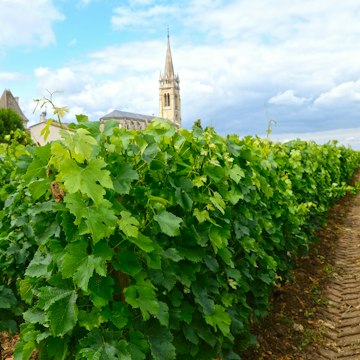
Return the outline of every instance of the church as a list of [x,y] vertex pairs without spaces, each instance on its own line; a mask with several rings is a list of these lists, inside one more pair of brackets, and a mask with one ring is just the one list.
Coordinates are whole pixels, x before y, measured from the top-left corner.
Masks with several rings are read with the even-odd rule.
[[[168,33],[167,40],[167,45],[164,72],[160,72],[159,85],[159,114],[158,118],[165,120],[170,120],[176,127],[180,128],[182,123],[181,116],[180,83],[178,74],[175,75],[170,45],[170,38]],[[118,110],[114,110],[100,118],[101,123],[108,120],[114,120],[119,122],[119,127],[123,127],[129,129],[144,130],[155,116],[146,115]],[[24,126],[26,129],[28,120],[23,113],[19,105],[19,100],[13,96],[9,90],[5,90],[0,100],[0,108],[11,108],[17,112],[22,118],[24,122]],[[46,124],[46,112],[42,112],[39,122],[28,127],[33,140],[41,146],[46,143],[41,135],[42,130]],[[58,123],[54,121],[50,126],[50,134],[47,141],[52,141],[60,138],[60,127]]]
[[[181,117],[180,84],[179,76],[175,75],[171,51],[169,34],[168,33],[164,73],[160,73],[159,84],[159,118],[166,120],[170,120],[176,127],[181,127]],[[154,116],[145,115],[117,110],[114,110],[100,119],[100,121],[115,120],[119,122],[119,126],[129,129],[136,129],[140,130],[145,129],[154,117]]]

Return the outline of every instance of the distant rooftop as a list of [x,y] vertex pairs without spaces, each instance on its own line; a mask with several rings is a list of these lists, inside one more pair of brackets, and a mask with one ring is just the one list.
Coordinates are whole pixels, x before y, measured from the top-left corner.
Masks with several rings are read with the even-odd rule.
[[127,119],[132,120],[143,121],[148,122],[155,118],[156,118],[156,116],[152,116],[134,113],[116,110],[115,110],[105,115],[99,120],[112,119]]
[[29,121],[22,111],[19,105],[19,99],[18,97],[14,97],[10,90],[6,89],[5,89],[1,97],[0,98],[0,108],[11,109],[15,111],[23,120],[24,126],[26,129],[27,125],[28,121]]

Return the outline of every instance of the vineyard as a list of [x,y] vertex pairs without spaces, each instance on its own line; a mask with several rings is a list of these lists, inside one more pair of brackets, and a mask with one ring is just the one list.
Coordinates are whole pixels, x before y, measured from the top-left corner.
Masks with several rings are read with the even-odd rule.
[[194,125],[192,130],[178,129],[165,122],[154,120],[144,132],[119,129],[117,122],[107,121],[101,128],[98,122],[88,122],[83,117],[73,133],[63,132],[63,139],[43,146],[25,145],[15,140],[0,147],[0,331],[20,332],[14,355],[16,360],[28,360],[35,352],[39,359],[135,359],[169,360],[174,359],[240,359],[240,353],[256,340],[251,332],[252,324],[266,313],[274,286],[291,278],[291,270],[298,256],[306,254],[315,241],[314,231],[322,224],[328,208],[353,188],[347,184],[360,164],[360,153],[333,143],[323,145],[297,140],[282,144],[255,137],[220,136],[212,129]]

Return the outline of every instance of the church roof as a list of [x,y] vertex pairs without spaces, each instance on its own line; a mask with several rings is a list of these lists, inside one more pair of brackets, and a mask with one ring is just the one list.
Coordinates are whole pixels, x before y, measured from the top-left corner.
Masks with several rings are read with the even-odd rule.
[[127,119],[132,120],[143,121],[147,122],[152,120],[152,119],[156,117],[157,116],[152,116],[134,113],[116,110],[115,110],[105,115],[99,120],[114,119]]
[[6,89],[5,89],[0,99],[0,108],[10,109],[14,110],[23,120],[25,128],[29,120],[26,117],[22,111],[18,103],[18,98],[14,97],[10,90]]

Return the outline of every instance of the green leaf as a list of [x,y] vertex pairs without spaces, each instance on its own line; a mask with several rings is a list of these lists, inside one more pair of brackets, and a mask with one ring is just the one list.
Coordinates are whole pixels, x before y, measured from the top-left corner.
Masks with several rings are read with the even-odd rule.
[[47,178],[47,168],[48,164],[51,154],[51,149],[49,143],[48,145],[36,147],[34,150],[34,158],[29,166],[25,175],[24,176],[24,180],[28,183],[35,178],[40,178],[44,179]]
[[71,194],[78,192],[86,195],[94,201],[98,205],[103,204],[103,197],[105,193],[105,189],[103,188],[113,189],[113,185],[109,171],[103,169],[106,165],[103,159],[96,158],[90,158],[85,166],[79,166],[73,159],[66,159],[62,162],[59,174],[57,176],[57,180],[60,182],[64,182],[65,191]]
[[167,304],[163,302],[160,301],[159,304],[159,311],[156,317],[157,317],[161,325],[167,327],[169,326],[169,309]]
[[245,177],[245,173],[244,172],[239,166],[235,164],[230,170],[229,168],[229,175],[232,180],[237,184],[239,183],[241,179]]
[[205,318],[206,323],[220,330],[224,336],[228,336],[230,334],[230,330],[231,318],[230,316],[221,305],[215,305],[215,309],[213,313],[209,315],[206,315]]
[[117,262],[114,262],[113,265],[116,270],[120,270],[124,273],[131,275],[129,276],[134,276],[138,274],[142,269],[142,268],[137,259],[137,256],[131,251],[124,250],[116,254],[116,256]]
[[114,288],[113,290],[114,280],[110,277],[93,276],[90,280],[88,285],[88,289],[90,294],[90,298],[92,302],[97,308],[101,308],[107,305],[111,300],[113,296]]
[[43,324],[46,322],[46,318],[44,312],[40,310],[34,309],[36,308],[32,308],[23,313],[23,317],[25,321],[31,323],[35,324],[36,323]]
[[66,360],[67,356],[68,346],[67,342],[64,338],[50,337],[48,338],[47,338],[45,342],[46,346],[47,354],[51,359],[58,360]]
[[73,278],[74,283],[82,289],[87,292],[89,280],[92,277],[94,270],[102,276],[106,276],[106,262],[111,258],[112,250],[106,244],[98,243],[95,245],[93,254],[88,253],[89,243],[84,239],[70,244],[66,246],[64,255],[62,259],[61,268],[63,278]]
[[49,319],[51,331],[54,336],[61,336],[71,331],[77,322],[77,308],[76,303],[77,295],[74,290],[64,289],[52,287],[44,287],[39,290],[39,295],[38,306],[44,310]]
[[187,211],[191,211],[193,205],[193,201],[190,197],[188,193],[184,190],[180,188],[177,188],[175,192],[175,195],[177,202],[183,209]]
[[117,193],[122,194],[129,194],[131,186],[131,184],[134,180],[138,180],[139,176],[137,172],[134,170],[130,164],[118,164],[116,167],[116,176],[114,176],[113,181],[114,188]]
[[41,179],[34,181],[29,184],[29,190],[34,200],[38,200],[40,198],[47,192],[50,190],[51,179],[47,179]]
[[209,229],[209,236],[211,244],[216,255],[218,251],[218,250],[224,248],[228,245],[228,238],[227,240],[228,233],[226,232],[221,228],[211,225]]
[[200,224],[208,220],[209,221],[211,220],[209,216],[209,212],[206,210],[204,210],[200,211],[199,209],[195,208],[193,212],[194,216],[196,217]]
[[52,260],[51,255],[49,254],[44,255],[39,251],[37,251],[34,256],[27,268],[25,272],[25,275],[31,277],[46,277],[50,276],[51,272],[49,270],[49,266]]
[[64,298],[67,298],[73,294],[73,290],[54,287],[48,286],[39,289],[37,293],[38,299],[38,307],[44,310],[48,310],[50,306]]
[[129,304],[134,308],[139,308],[145,321],[150,319],[150,315],[158,315],[160,310],[160,306],[156,296],[155,287],[150,280],[146,279],[139,278],[135,285],[131,285],[127,287],[124,291],[125,301]]
[[32,324],[23,324],[21,327],[21,337],[20,341],[17,342],[16,345],[14,353],[14,360],[29,360],[35,349],[36,349],[36,345],[35,340],[39,332],[34,329],[34,325]]
[[82,163],[86,160],[90,161],[95,159],[91,156],[94,156],[98,151],[98,145],[96,139],[90,135],[89,131],[83,128],[78,128],[75,133],[73,132],[62,132],[62,136],[64,140],[64,144],[67,146],[70,151],[73,158],[80,163]]
[[168,249],[164,251],[162,255],[163,257],[164,258],[169,259],[175,262],[179,262],[180,260],[185,259],[180,255],[178,250],[174,248],[168,248]]
[[82,254],[79,253],[79,257],[77,259],[76,252],[73,250],[75,247],[74,245],[73,249],[67,249],[67,253],[64,255],[62,265],[62,274],[64,278],[73,278],[74,284],[86,292],[88,290],[88,286],[89,280],[93,274],[94,270],[94,263],[92,255]]
[[109,236],[114,232],[117,222],[117,218],[110,202],[104,199],[99,207],[94,204],[89,206],[81,197],[81,195],[77,193],[78,194],[67,194],[65,197],[65,202],[70,211],[76,218],[75,225],[79,225],[80,234],[92,234],[93,242],[96,243],[100,241],[100,240]]
[[61,298],[61,299],[49,307],[48,312],[48,317],[50,321],[51,331],[54,336],[62,336],[64,335],[73,329],[77,322],[77,309],[76,302],[77,296],[74,291],[66,297]]
[[79,114],[75,115],[75,116],[78,123],[85,123],[89,121],[89,119],[87,115],[82,114]]
[[205,315],[213,313],[215,308],[215,304],[208,293],[208,289],[203,287],[201,287],[197,284],[192,285],[192,290],[195,296],[195,302],[199,304],[202,308],[203,312]]
[[120,213],[121,217],[118,221],[119,228],[123,231],[126,236],[135,238],[138,236],[139,230],[139,225],[140,225],[138,221],[135,217],[133,217],[131,213],[127,211],[121,211]]
[[95,307],[93,307],[90,311],[80,310],[78,316],[79,326],[83,327],[87,330],[90,331],[96,328],[102,327],[101,326],[101,324],[108,321],[109,317],[108,311],[103,312],[99,309]]
[[1,285],[0,288],[0,309],[9,309],[17,304],[17,300],[12,290],[6,287],[4,286],[6,285]]
[[212,197],[211,195],[210,199],[211,203],[224,215],[225,213],[226,205],[223,199],[219,193],[218,192],[214,192]]
[[127,326],[128,323],[130,318],[131,318],[132,314],[125,305],[124,303],[120,302],[114,302],[113,305],[113,310],[111,313],[110,319],[113,324],[120,330]]
[[21,299],[23,300],[28,304],[30,304],[32,300],[33,294],[33,290],[35,283],[36,279],[27,277],[25,279],[21,280],[19,286]]
[[169,329],[165,328],[156,328],[152,333],[148,335],[151,350],[152,358],[155,360],[172,360],[176,358],[176,353],[175,348],[173,344],[173,338]]
[[155,248],[153,241],[148,237],[140,233],[139,233],[137,237],[138,238],[133,237],[129,237],[128,240],[129,241],[134,244],[147,253],[148,253],[152,252]]
[[154,216],[154,220],[158,223],[162,232],[169,236],[176,236],[180,234],[180,224],[182,223],[182,219],[171,213],[165,210]]

